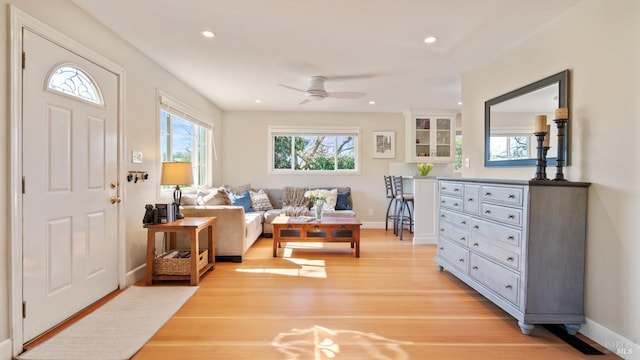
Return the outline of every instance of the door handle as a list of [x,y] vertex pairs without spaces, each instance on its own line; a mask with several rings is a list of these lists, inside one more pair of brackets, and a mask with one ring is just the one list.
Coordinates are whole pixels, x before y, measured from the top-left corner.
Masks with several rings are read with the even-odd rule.
[[116,196],[112,196],[110,199],[111,204],[121,203],[121,198]]

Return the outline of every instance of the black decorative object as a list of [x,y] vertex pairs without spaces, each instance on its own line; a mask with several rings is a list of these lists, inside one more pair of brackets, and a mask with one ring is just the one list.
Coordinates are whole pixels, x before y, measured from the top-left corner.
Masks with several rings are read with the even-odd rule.
[[568,119],[564,118],[564,119],[560,118],[553,121],[557,124],[558,133],[557,137],[558,141],[556,167],[556,173],[554,181],[567,181],[564,177],[563,173],[564,159],[566,144],[565,130]]

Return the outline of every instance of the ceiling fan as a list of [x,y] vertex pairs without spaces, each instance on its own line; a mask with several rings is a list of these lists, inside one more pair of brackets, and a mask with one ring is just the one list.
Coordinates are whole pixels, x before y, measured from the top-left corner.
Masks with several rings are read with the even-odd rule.
[[298,104],[300,105],[312,102],[321,101],[328,97],[343,99],[352,99],[364,97],[366,94],[362,92],[343,91],[339,92],[326,92],[324,85],[328,78],[324,76],[311,76],[307,78],[308,83],[306,89],[301,89],[279,83],[280,86],[293,90],[306,93],[306,97]]

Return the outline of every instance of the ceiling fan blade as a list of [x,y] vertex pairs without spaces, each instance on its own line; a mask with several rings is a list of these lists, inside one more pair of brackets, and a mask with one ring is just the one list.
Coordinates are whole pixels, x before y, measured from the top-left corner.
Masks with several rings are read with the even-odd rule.
[[300,105],[301,105],[311,102],[311,100],[307,98],[303,99],[300,103],[297,104]]
[[363,92],[354,92],[346,91],[344,92],[331,92],[327,94],[327,96],[332,98],[347,99],[354,99],[363,97],[367,94]]
[[328,81],[348,80],[361,79],[367,79],[379,76],[379,74],[369,73],[364,73],[362,74],[340,75],[327,75],[326,77]]
[[278,84],[278,85],[283,87],[286,88],[296,91],[302,92],[306,92],[305,90],[301,89],[286,85],[282,84]]

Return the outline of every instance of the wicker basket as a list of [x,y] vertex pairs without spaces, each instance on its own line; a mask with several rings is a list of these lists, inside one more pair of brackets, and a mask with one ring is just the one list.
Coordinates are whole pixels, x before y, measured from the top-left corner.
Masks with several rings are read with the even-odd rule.
[[[175,251],[180,251],[178,250],[171,250],[154,259],[154,275],[191,275],[191,258],[165,258],[166,256]],[[198,259],[198,271],[208,264],[208,250],[201,250]]]

